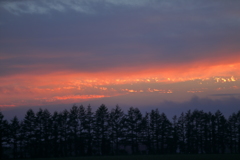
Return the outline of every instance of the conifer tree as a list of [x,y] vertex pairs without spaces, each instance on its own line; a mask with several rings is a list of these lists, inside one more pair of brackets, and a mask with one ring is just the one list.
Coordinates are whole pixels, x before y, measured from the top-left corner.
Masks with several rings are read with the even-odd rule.
[[160,114],[157,108],[156,110],[152,110],[150,113],[150,124],[149,128],[151,136],[150,135],[151,143],[150,141],[151,145],[151,149],[153,149],[149,152],[155,153],[159,153],[160,149]]
[[[82,120],[82,124],[84,132],[84,137],[86,140],[87,155],[92,155],[93,153],[93,137],[94,139],[93,133],[94,123],[95,123],[93,115],[92,109],[90,105],[88,105],[85,116],[83,116],[84,120],[83,122]],[[84,113],[83,111],[82,113]]]
[[236,113],[233,113],[233,114],[229,116],[227,124],[227,132],[228,142],[228,146],[232,154],[233,153],[237,153],[237,141],[238,137],[237,133],[238,135],[237,118],[238,118]]
[[69,148],[70,148],[69,145],[69,128],[68,124],[69,118],[69,112],[67,110],[63,110],[65,111],[59,113],[59,118],[60,134],[60,139],[59,137],[60,145],[60,150],[61,156],[67,156],[71,153],[68,152],[70,151]]
[[45,157],[49,157],[52,152],[52,142],[51,144],[52,136],[52,124],[53,126],[51,118],[52,116],[50,112],[46,109],[44,109],[42,117],[43,119],[43,142],[44,140],[43,145],[43,156]]
[[131,146],[132,155],[133,154],[135,154],[139,152],[139,144],[141,141],[141,132],[143,128],[142,127],[142,115],[139,109],[137,108],[130,107],[130,110],[129,108],[128,113],[126,119],[126,124],[127,134],[126,136],[127,140]]
[[9,126],[7,120],[4,120],[4,116],[0,110],[0,159],[6,158],[6,156],[4,154],[4,145],[6,145],[8,143],[9,139],[8,134],[9,136]]
[[43,142],[44,136],[43,137],[44,133],[44,123],[43,110],[40,108],[38,112],[36,112],[36,119],[35,130],[36,140],[35,144],[36,144],[35,148],[37,151],[37,157],[42,157],[40,158],[44,157],[44,152],[43,154],[44,150],[43,152],[44,148],[44,140]]
[[75,147],[79,148],[79,152],[78,155],[85,155],[86,153],[85,154],[86,150],[85,152],[87,145],[87,130],[86,126],[87,126],[86,122],[87,122],[86,110],[83,105],[80,105],[78,109],[79,114],[78,115],[79,133],[78,135],[77,146]]
[[204,118],[202,126],[203,130],[203,137],[202,141],[204,150],[204,153],[211,153],[211,118],[212,114],[210,112],[208,113],[204,113],[203,116]]
[[178,136],[179,142],[178,140],[179,146],[180,153],[185,153],[187,152],[186,147],[186,118],[184,113],[181,113],[180,117],[178,119],[177,125],[178,131],[177,129]]
[[161,144],[161,148],[160,152],[163,153],[168,153],[170,149],[167,147],[169,147],[169,143],[171,142],[169,142],[171,138],[171,133],[172,131],[171,124],[172,126],[171,122],[170,122],[165,114],[166,113],[162,113],[160,116],[160,133],[161,137],[160,140]]
[[141,125],[142,130],[141,134],[142,140],[142,144],[146,146],[146,148],[147,148],[145,152],[148,153],[152,153],[151,138],[150,123],[150,118],[149,113],[146,112],[145,115],[142,120],[142,127]]
[[226,122],[227,122],[223,114],[218,110],[215,114],[216,120],[217,134],[216,132],[217,142],[217,153],[224,153],[226,148],[225,144],[227,143],[226,134],[227,129],[226,128]]
[[10,142],[13,153],[11,154],[13,154],[13,158],[17,158],[19,157],[18,152],[19,154],[19,140],[20,136],[19,138],[20,134],[20,123],[17,117],[15,115],[14,117],[11,121],[9,127],[10,133],[9,131],[10,137]]
[[237,146],[238,150],[237,150],[239,154],[240,152],[240,111],[238,111],[236,115],[237,115],[237,121],[236,119],[237,123],[237,127],[236,125],[237,129],[237,133],[236,138],[237,136],[236,142],[237,140]]
[[109,131],[109,126],[108,121],[109,123],[109,116],[108,109],[103,103],[96,111],[94,117],[94,136],[97,148],[97,154],[104,155],[108,154],[108,153],[110,150]]
[[26,113],[26,114],[23,121],[23,131],[25,135],[25,145],[26,143],[25,150],[26,152],[24,154],[25,156],[29,156],[33,158],[36,157],[37,157],[37,148],[36,144],[37,144],[36,140],[37,138],[35,134],[36,128],[36,118],[35,114],[32,109],[29,109]]
[[178,149],[178,145],[179,139],[178,130],[179,130],[177,121],[178,119],[176,115],[171,119],[173,119],[172,124],[172,137],[169,144],[170,146],[170,153],[176,153],[177,149]]
[[52,150],[54,158],[55,157],[59,157],[60,155],[60,129],[61,125],[60,127],[61,123],[60,122],[60,117],[58,113],[58,112],[55,111],[52,116],[51,118],[52,124],[52,131],[51,135],[52,139],[52,144],[53,150]]
[[113,109],[111,110],[109,119],[110,135],[111,140],[112,144],[112,147],[110,147],[114,150],[112,152],[116,153],[114,154],[119,154],[119,148],[122,140],[124,136],[125,118],[124,112],[122,111],[118,105]]
[[69,116],[68,126],[69,128],[69,141],[70,145],[69,143],[70,150],[72,150],[73,151],[75,156],[79,154],[78,151],[78,145],[79,141],[78,143],[79,138],[78,140],[80,126],[79,115],[79,108],[75,105],[70,109]]

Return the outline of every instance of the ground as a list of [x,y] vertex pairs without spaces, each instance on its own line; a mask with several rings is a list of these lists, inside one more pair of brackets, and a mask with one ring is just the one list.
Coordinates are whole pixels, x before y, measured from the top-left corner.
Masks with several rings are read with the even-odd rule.
[[[188,160],[235,160],[240,159],[240,154],[197,154],[193,155],[189,154],[190,155],[184,154],[176,154],[174,155],[138,155],[120,156],[100,156],[82,157],[77,157],[59,158],[49,158],[49,160],[90,160],[180,160],[178,159],[183,160],[181,159]],[[45,159],[36,159],[39,160],[47,160]],[[28,160],[30,160],[29,158]]]

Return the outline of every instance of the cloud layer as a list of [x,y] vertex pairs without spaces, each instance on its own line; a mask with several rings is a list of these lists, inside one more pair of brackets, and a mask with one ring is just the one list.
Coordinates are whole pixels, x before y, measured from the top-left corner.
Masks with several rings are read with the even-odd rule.
[[[74,0],[54,1],[27,1],[3,1],[1,4],[2,11],[1,39],[0,37],[1,53],[1,64],[4,69],[0,74],[13,74],[23,72],[37,72],[41,73],[41,67],[45,66],[52,69],[48,71],[68,70],[67,71],[75,70],[79,72],[96,72],[110,70],[108,69],[130,68],[135,72],[138,70],[143,70],[147,68],[166,68],[189,64],[190,65],[205,63],[216,65],[224,63],[229,64],[238,62],[239,57],[240,27],[239,12],[235,6],[237,2],[233,3],[209,1],[210,3],[197,2],[171,1],[117,1],[113,0],[99,1],[78,1]],[[93,10],[94,14],[88,14],[86,10]]]
[[[236,56],[239,52],[239,27],[240,23],[238,11],[234,11],[233,5],[222,3],[210,3],[210,6],[206,6],[205,3],[195,4],[187,3],[187,6],[181,6],[175,7],[179,4],[175,1],[168,3],[165,1],[156,2],[136,1],[131,1],[131,3],[114,1],[82,1],[70,0],[68,1],[17,1],[3,3],[2,6],[7,12],[20,14],[24,12],[35,13],[49,12],[50,15],[44,15],[34,19],[38,15],[27,16],[23,15],[15,17],[13,21],[2,26],[3,35],[1,39],[1,43],[5,53],[10,54],[14,53],[19,55],[19,50],[21,55],[38,54],[48,55],[53,54],[55,55],[68,53],[71,56],[86,56],[83,54],[89,54],[93,56],[84,58],[84,60],[91,59],[94,57],[99,58],[105,57],[107,61],[111,62],[115,59],[133,60],[138,59],[148,61],[159,62],[169,61],[173,63],[178,62],[186,62],[198,59],[209,58],[217,58],[226,54]],[[95,5],[100,6],[99,12],[93,15],[79,14],[70,11],[65,13],[54,13],[54,6],[64,8],[71,5],[80,7],[93,8]],[[103,4],[107,6],[114,3],[117,7],[104,8]],[[162,10],[158,8],[164,8],[167,6],[173,9],[167,10]],[[9,45],[14,45],[18,51],[11,49]],[[8,9],[8,5],[15,9]],[[16,23],[18,29],[16,30]],[[154,6],[158,6],[153,9]],[[23,51],[18,49],[24,49]]]
[[[175,91],[178,87],[189,98],[187,94],[202,91],[200,87],[192,84],[191,80],[202,81],[210,78],[212,86],[207,86],[212,91],[207,94],[217,95],[222,94],[238,94],[239,89],[240,65],[240,14],[239,9],[240,1],[223,1],[205,0],[201,1],[169,0],[52,0],[2,0],[0,4],[0,81],[0,93],[4,99],[3,107],[26,104],[31,105],[41,102],[67,100],[79,100],[118,96],[132,93],[156,91],[160,94]],[[228,82],[217,86],[212,83],[217,76],[224,79]],[[186,81],[185,89],[178,83]],[[72,86],[72,82],[80,84]],[[175,88],[167,84],[172,83]],[[122,86],[132,84],[136,86]],[[237,81],[232,81],[232,76]]]

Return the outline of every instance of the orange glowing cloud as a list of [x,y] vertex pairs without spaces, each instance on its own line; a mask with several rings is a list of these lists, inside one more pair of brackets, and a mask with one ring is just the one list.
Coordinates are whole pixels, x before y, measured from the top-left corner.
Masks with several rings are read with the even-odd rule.
[[39,98],[35,98],[36,102],[38,101],[43,102],[54,102],[59,101],[57,102],[64,103],[69,102],[71,103],[76,101],[77,99],[79,103],[80,102],[90,99],[95,99],[99,98],[110,97],[106,95],[67,95],[65,96],[59,96],[49,97]]
[[60,100],[76,99],[92,99],[99,98],[108,97],[110,96],[102,95],[68,95],[70,96],[66,96],[58,97],[60,96],[53,97],[53,99]]
[[[200,79],[200,81],[195,84],[203,85],[204,81],[214,77],[212,80],[216,83],[231,83],[231,85],[227,88],[238,91],[239,87],[240,71],[240,64],[237,58],[233,59],[226,58],[226,60],[214,61],[216,62],[204,61],[194,62],[185,64],[167,65],[155,64],[138,68],[127,70],[127,68],[110,69],[107,71],[92,73],[91,72],[87,73],[72,71],[53,72],[50,74],[35,75],[26,73],[27,74],[17,74],[9,76],[4,76],[0,77],[1,82],[0,87],[0,93],[1,99],[0,107],[12,107],[22,105],[39,105],[42,103],[63,103],[63,101],[70,102],[79,102],[99,98],[109,97],[127,94],[144,93],[142,92],[165,94],[179,92],[179,89],[177,90],[168,86],[158,87],[158,84],[165,84],[190,81]],[[183,91],[186,93],[201,93],[207,91],[200,88],[187,88]],[[221,86],[217,86],[211,90],[220,91],[218,88],[224,88]],[[155,87],[150,87],[146,84],[155,84]],[[140,85],[144,83],[146,87],[142,86]]]
[[15,107],[17,105],[4,105],[0,104],[0,108],[11,107]]

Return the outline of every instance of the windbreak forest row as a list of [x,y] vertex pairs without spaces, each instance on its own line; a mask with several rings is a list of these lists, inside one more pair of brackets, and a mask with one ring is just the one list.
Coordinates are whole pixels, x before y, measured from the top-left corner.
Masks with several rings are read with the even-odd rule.
[[94,113],[90,106],[86,107],[82,106],[74,106],[69,110],[65,110],[61,112],[55,112],[52,114],[46,109],[44,110],[40,109],[36,113],[31,109],[27,111],[23,120],[19,120],[16,116],[9,121],[4,119],[4,115],[0,112],[0,150],[1,158],[32,158],[55,157],[87,156],[98,155],[112,155],[135,154],[164,154],[187,153],[195,154],[200,153],[240,153],[240,110],[227,118],[218,110],[214,113],[206,112],[198,110],[188,111],[170,119],[163,113],[156,109],[144,114],[137,108],[130,107],[125,114],[122,109],[117,106],[110,111],[105,105],[101,105]]

